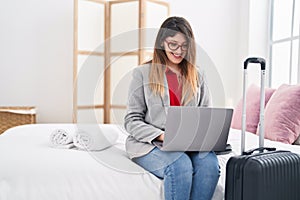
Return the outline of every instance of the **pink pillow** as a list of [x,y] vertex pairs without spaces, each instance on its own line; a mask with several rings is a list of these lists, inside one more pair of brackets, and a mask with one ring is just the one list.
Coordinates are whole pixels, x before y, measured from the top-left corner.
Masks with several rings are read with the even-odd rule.
[[265,110],[265,138],[285,143],[292,144],[299,137],[300,133],[300,85],[288,85],[284,84],[279,87],[271,98]]
[[[253,84],[247,89],[246,98],[246,131],[254,133],[256,133],[257,128],[259,121],[260,101],[260,87],[254,84]],[[242,117],[242,109],[243,99],[241,99],[234,110],[231,126],[233,128],[237,129],[241,129],[242,127],[242,121],[241,123]],[[269,88],[265,88],[265,106],[274,92],[276,90]]]

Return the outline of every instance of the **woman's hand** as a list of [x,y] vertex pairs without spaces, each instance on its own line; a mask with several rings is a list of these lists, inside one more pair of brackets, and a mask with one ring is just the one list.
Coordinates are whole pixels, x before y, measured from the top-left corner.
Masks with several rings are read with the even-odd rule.
[[161,141],[161,142],[164,141],[164,133],[163,133],[157,137],[156,140]]

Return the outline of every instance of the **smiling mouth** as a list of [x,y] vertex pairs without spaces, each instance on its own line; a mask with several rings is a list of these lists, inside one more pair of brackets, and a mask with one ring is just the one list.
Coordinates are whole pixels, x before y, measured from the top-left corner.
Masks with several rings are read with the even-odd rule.
[[180,54],[171,53],[174,57],[178,59],[182,58],[182,55]]

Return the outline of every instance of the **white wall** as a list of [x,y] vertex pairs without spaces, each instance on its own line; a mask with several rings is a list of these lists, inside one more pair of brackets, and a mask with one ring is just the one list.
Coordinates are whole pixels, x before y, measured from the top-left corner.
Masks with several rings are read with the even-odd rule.
[[[268,33],[269,24],[268,20],[269,20],[268,16],[269,10],[269,0],[262,1],[260,0],[252,0],[250,1],[249,26],[249,35],[248,56],[257,56],[262,57],[266,59],[266,86],[270,85],[268,82],[269,72],[268,53],[268,37],[269,31]],[[260,68],[257,66],[249,66],[249,84],[254,83],[258,85],[260,84]]]
[[40,122],[72,122],[72,95],[73,43],[73,0],[45,0],[41,1],[35,0],[28,0],[24,1],[18,0],[11,0],[9,1],[1,1],[0,12],[0,25],[1,29],[0,34],[0,82],[0,106],[23,106],[28,105],[37,107],[37,120]]
[[[73,36],[73,0],[45,0],[41,1],[35,0],[11,0],[1,2],[0,13],[0,53],[1,57],[0,62],[0,105],[15,105],[19,106],[26,105],[35,105],[38,109],[38,122],[72,122],[72,116]],[[216,106],[234,106],[241,96],[242,82],[242,68],[243,60],[248,56],[250,52],[254,54],[259,47],[249,46],[249,42],[255,40],[249,36],[249,23],[252,19],[249,10],[250,5],[249,0],[242,1],[238,0],[184,0],[169,0],[171,7],[171,15],[183,16],[191,23],[196,37],[196,41],[215,65],[216,69],[208,69],[208,79],[213,88],[226,94],[224,100],[216,94],[213,100]],[[222,87],[215,83],[215,75],[221,79]]]

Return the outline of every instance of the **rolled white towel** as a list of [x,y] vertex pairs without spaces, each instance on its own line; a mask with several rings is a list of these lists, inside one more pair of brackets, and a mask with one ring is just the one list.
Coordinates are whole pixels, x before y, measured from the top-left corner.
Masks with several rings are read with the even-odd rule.
[[112,126],[104,126],[106,125],[98,126],[99,125],[94,126],[90,125],[90,126],[85,125],[85,126],[81,125],[76,133],[74,137],[74,145],[78,148],[82,150],[97,151],[99,151],[107,148],[115,144],[118,138],[118,131]]
[[59,148],[64,148],[68,149],[74,147],[74,145],[73,140],[74,132],[67,131],[63,129],[55,129],[50,135],[50,142],[52,146],[52,147]]

